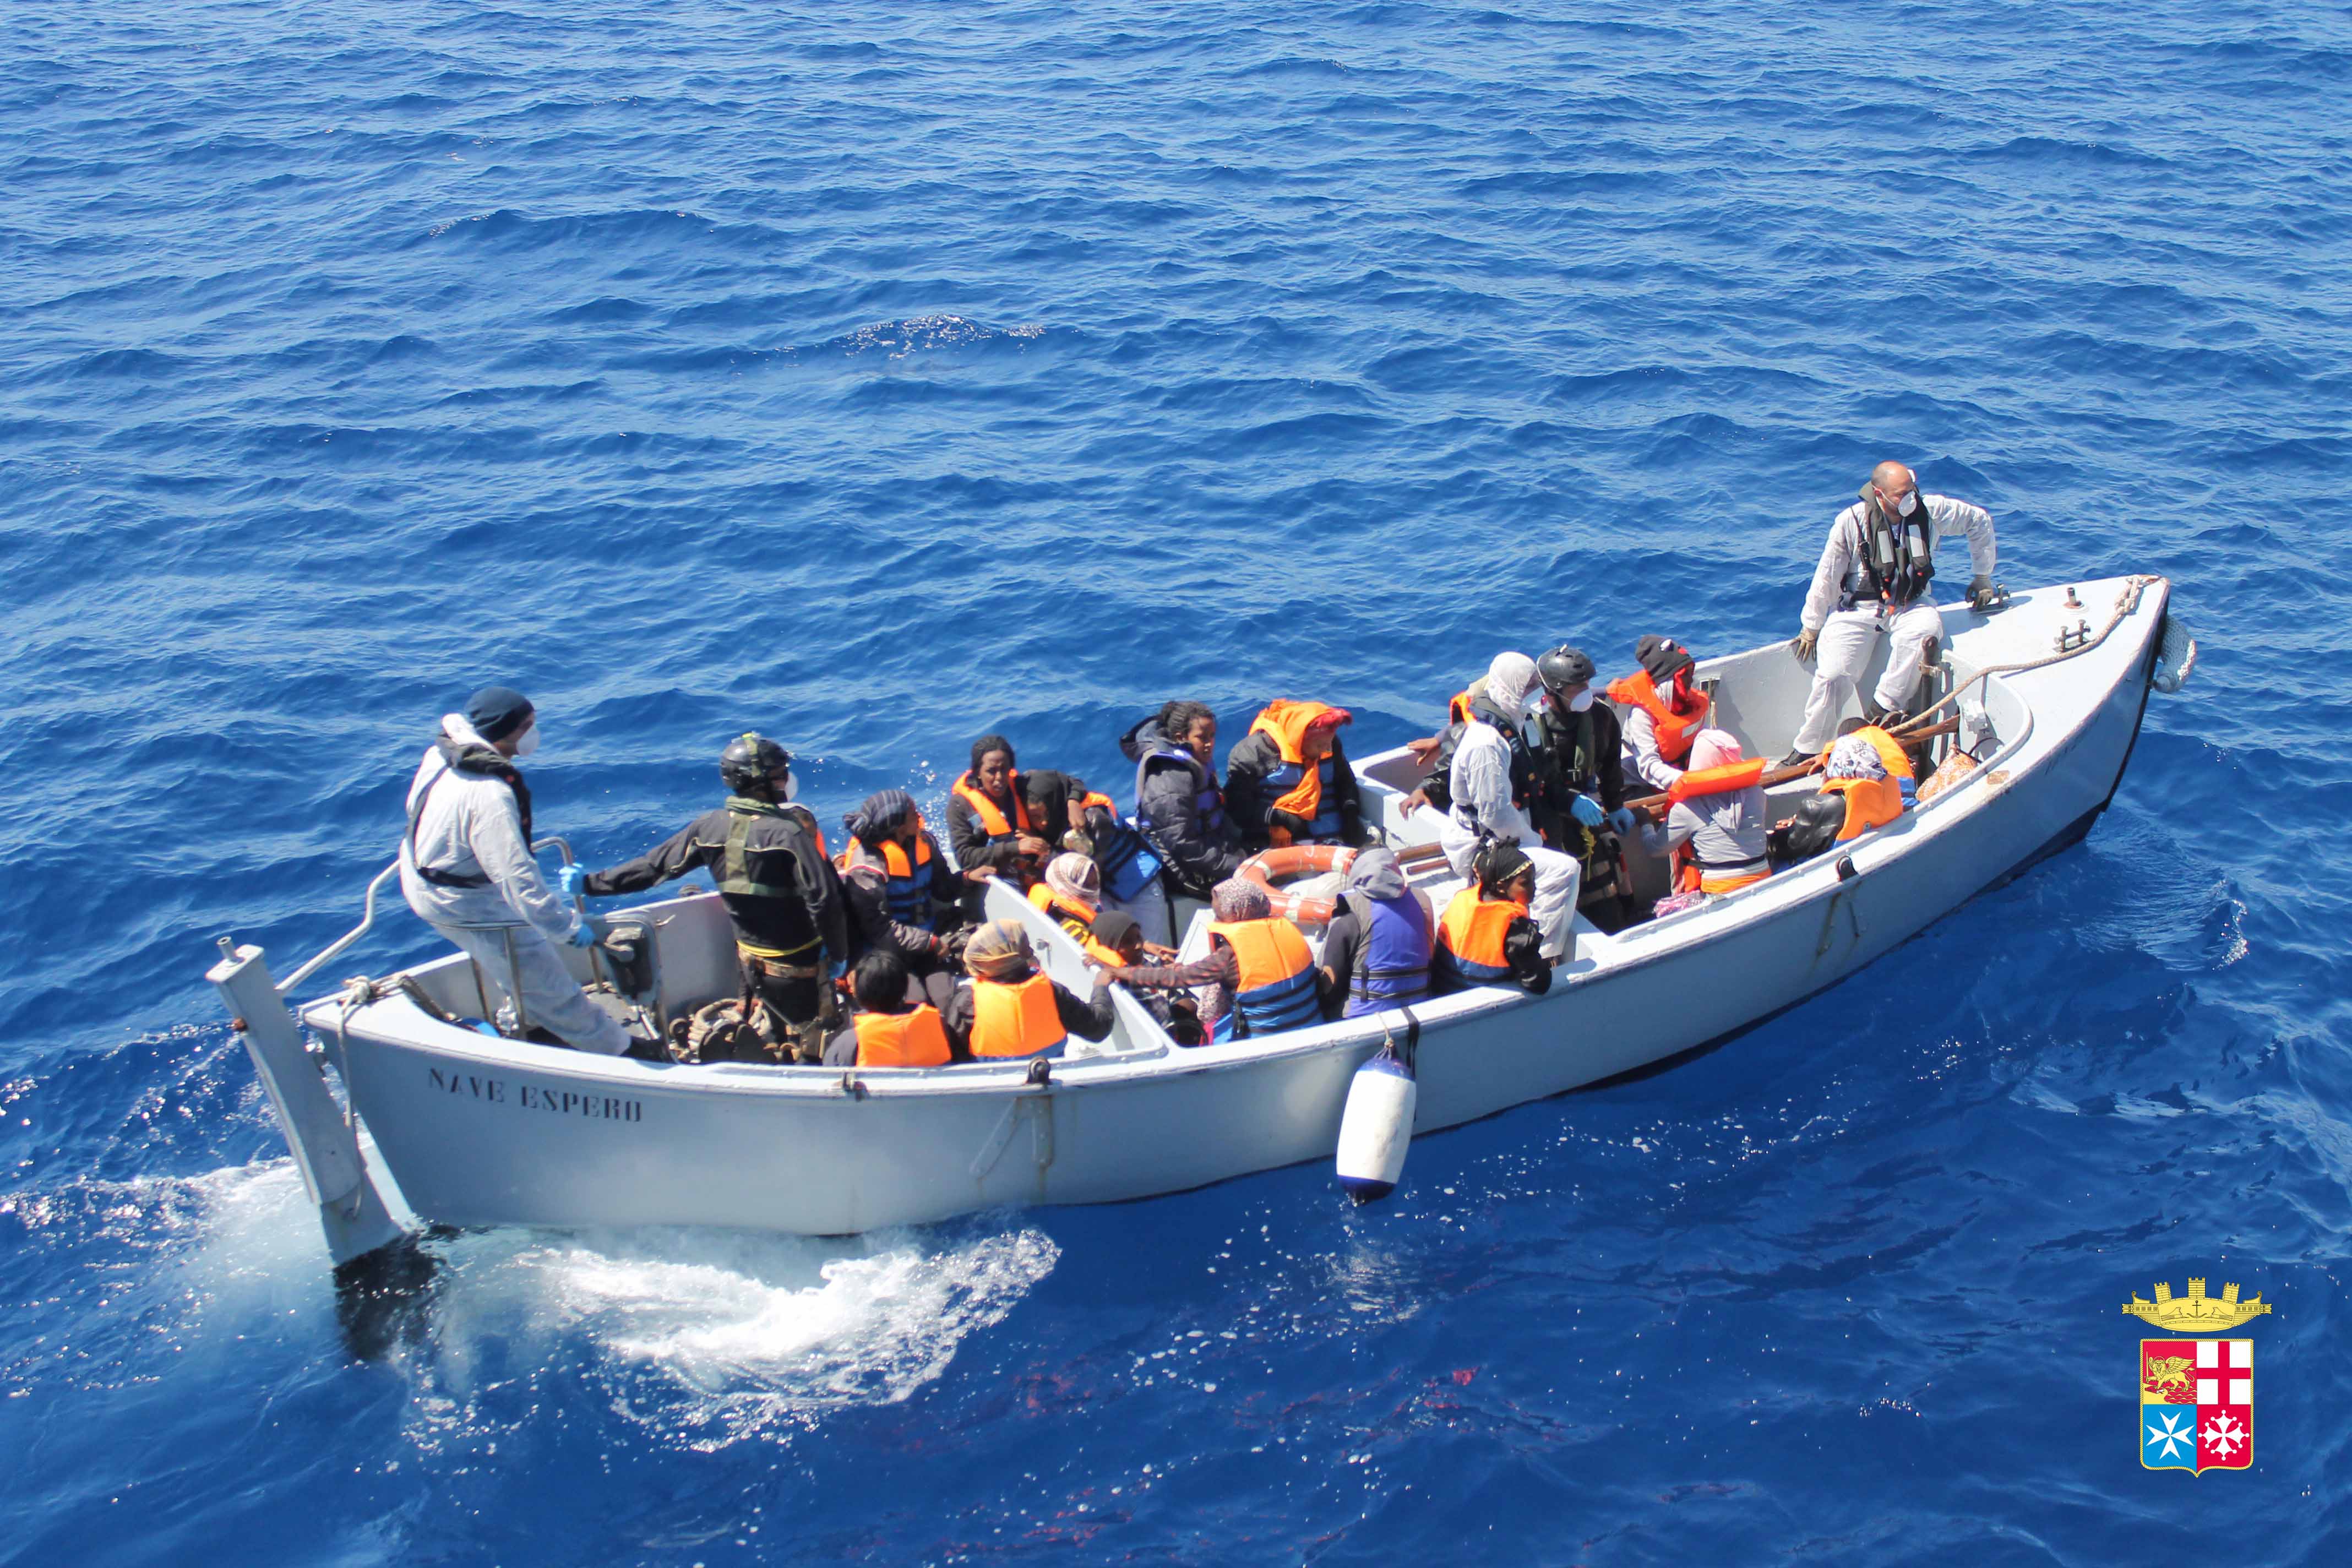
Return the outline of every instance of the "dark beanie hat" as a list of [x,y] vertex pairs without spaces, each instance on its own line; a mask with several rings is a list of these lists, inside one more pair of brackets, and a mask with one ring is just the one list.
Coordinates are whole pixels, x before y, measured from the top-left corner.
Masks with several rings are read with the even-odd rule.
[[495,685],[478,689],[468,700],[464,716],[484,741],[494,743],[520,732],[533,718],[534,707],[521,693],[507,686]]
[[1695,662],[1685,648],[1670,638],[1651,635],[1638,639],[1635,654],[1637,661],[1650,676],[1654,683],[1664,683],[1678,670],[1690,666]]
[[1117,950],[1128,936],[1137,929],[1137,922],[1131,915],[1114,910],[1105,910],[1097,914],[1091,928],[1093,938],[1103,946]]

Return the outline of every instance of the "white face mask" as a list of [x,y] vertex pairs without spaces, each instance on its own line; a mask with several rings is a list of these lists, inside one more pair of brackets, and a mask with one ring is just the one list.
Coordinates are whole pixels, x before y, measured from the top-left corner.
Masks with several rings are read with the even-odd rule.
[[540,742],[540,735],[534,717],[526,726],[525,730],[515,739],[513,755],[517,759],[529,757],[537,750]]
[[1581,713],[1591,709],[1594,700],[1593,692],[1589,686],[1579,691],[1567,704],[1570,712]]
[[797,774],[788,773],[785,782],[782,795],[783,802],[789,803],[796,801],[799,792],[799,787]]
[[1898,504],[1897,509],[1899,515],[1907,518],[1914,514],[1917,502],[1916,491],[1911,491],[1905,494]]

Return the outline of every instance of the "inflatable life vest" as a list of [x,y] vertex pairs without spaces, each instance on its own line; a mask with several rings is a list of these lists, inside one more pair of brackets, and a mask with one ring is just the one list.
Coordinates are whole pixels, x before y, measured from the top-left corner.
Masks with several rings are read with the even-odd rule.
[[[1073,826],[1087,833],[1107,896],[1125,903],[1142,895],[1160,875],[1163,864],[1133,824],[1120,817],[1109,796],[1090,792],[1072,805]],[[1098,808],[1106,814],[1107,825],[1099,830],[1086,826],[1087,814]]]
[[857,1046],[856,1065],[861,1068],[896,1067],[917,1068],[945,1066],[952,1059],[949,1040],[938,1008],[926,1003],[905,1014],[861,1012],[854,1019]]
[[874,846],[854,837],[835,865],[845,874],[862,867],[881,867],[886,877],[886,907],[890,919],[898,923],[930,930],[935,920],[931,897],[934,868],[932,845],[917,814],[915,849],[911,860],[906,847],[894,839]]
[[[1309,822],[1308,837],[1319,840],[1338,839],[1343,831],[1335,790],[1335,758],[1328,751],[1311,770],[1303,758],[1305,734],[1318,718],[1333,710],[1328,704],[1279,699],[1268,704],[1255,719],[1249,733],[1265,733],[1276,742],[1281,761],[1265,775],[1264,787],[1269,797],[1268,807]],[[1290,830],[1269,823],[1270,837],[1278,847],[1291,843]]]
[[1409,892],[1391,900],[1373,900],[1348,895],[1349,908],[1360,911],[1361,924],[1344,1015],[1350,1018],[1415,1002],[1429,994],[1434,939],[1429,915],[1419,899]]
[[1605,692],[1611,700],[1639,710],[1651,717],[1659,754],[1666,763],[1678,766],[1688,754],[1697,731],[1703,728],[1712,704],[1704,692],[1693,687],[1689,695],[1696,705],[1692,711],[1683,712],[1660,697],[1647,670],[1638,670],[1610,684]]
[[1117,968],[1127,962],[1114,950],[1095,940],[1091,927],[1098,910],[1081,902],[1065,897],[1042,881],[1029,889],[1028,899],[1033,905],[1056,921],[1095,962]]
[[1221,1042],[1241,1037],[1254,1037],[1306,1026],[1318,1019],[1319,1008],[1312,954],[1302,934],[1293,923],[1277,917],[1237,922],[1212,922],[1208,927],[1212,938],[1223,940],[1235,954],[1238,973],[1232,1006],[1218,1020],[1214,1037]]
[[1866,739],[1878,753],[1886,773],[1883,778],[1823,779],[1822,793],[1842,792],[1845,798],[1845,819],[1835,841],[1847,841],[1872,828],[1890,824],[1899,817],[1906,803],[1903,785],[1915,780],[1912,766],[1899,742],[1881,726],[1866,726],[1853,732],[1853,736]]
[[1908,517],[1888,518],[1877,503],[1870,486],[1862,488],[1855,563],[1843,581],[1839,608],[1853,609],[1858,601],[1881,600],[1892,609],[1907,605],[1919,596],[1934,575],[1932,522],[1927,495],[1915,489],[1916,507]]
[[1016,772],[1008,774],[1008,787],[1013,805],[1013,816],[1009,819],[994,800],[978,787],[969,769],[951,785],[951,793],[964,801],[980,822],[990,845],[1009,844],[1018,836],[1036,836],[1023,791],[1023,775]]
[[1438,976],[1462,986],[1489,984],[1511,980],[1514,973],[1505,950],[1506,939],[1515,921],[1528,917],[1528,906],[1515,900],[1486,900],[1474,885],[1457,891],[1441,918],[1435,940],[1433,964]]
[[976,978],[972,980],[973,1018],[970,1046],[973,1058],[987,1059],[1024,1058],[1058,1052],[1067,1035],[1060,1018],[1052,980],[1041,972],[1022,982],[1008,984]]
[[[1675,849],[1676,892],[1701,891],[1712,894],[1734,891],[1769,875],[1769,867],[1761,855],[1729,866],[1712,867],[1698,861],[1686,844]],[[1704,769],[1685,771],[1667,791],[1670,805],[1709,795],[1732,793],[1760,785],[1766,764],[1759,757]]]

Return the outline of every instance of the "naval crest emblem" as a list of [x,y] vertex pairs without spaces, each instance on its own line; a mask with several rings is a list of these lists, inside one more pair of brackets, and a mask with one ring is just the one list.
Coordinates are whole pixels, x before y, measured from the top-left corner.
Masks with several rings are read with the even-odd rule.
[[[2200,1475],[2206,1468],[2245,1469],[2251,1467],[2254,1346],[2250,1339],[2141,1339],[2138,1369],[2139,1446],[2142,1465],[2151,1469],[2183,1468]],[[2227,1283],[2220,1299],[2207,1296],[2204,1278],[2190,1278],[2186,1296],[2175,1299],[2168,1283],[2157,1283],[2153,1302],[2135,1295],[2121,1310],[2151,1324],[2180,1332],[2213,1334],[2273,1311],[2259,1295],[2242,1300],[2239,1284]]]
[[2145,1300],[2136,1294],[2121,1310],[2125,1314],[2139,1317],[2155,1326],[2187,1332],[2210,1333],[2238,1327],[2256,1316],[2270,1313],[2273,1308],[2258,1295],[2242,1301],[2238,1283],[2226,1283],[2221,1298],[2208,1297],[2204,1278],[2190,1278],[2186,1297],[2175,1298],[2168,1282],[2155,1285],[2155,1300]]

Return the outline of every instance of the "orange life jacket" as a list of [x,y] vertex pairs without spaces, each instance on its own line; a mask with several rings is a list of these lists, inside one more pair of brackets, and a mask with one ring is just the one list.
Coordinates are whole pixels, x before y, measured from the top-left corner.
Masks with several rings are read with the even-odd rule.
[[950,1044],[938,1009],[926,1003],[905,1014],[860,1013],[853,1019],[857,1041],[856,1065],[860,1067],[933,1067],[946,1065],[951,1060]]
[[[1685,771],[1667,790],[1670,805],[1691,798],[1741,790],[1759,784],[1767,764],[1759,757],[1706,769]],[[1744,887],[1769,875],[1769,868],[1754,871],[1712,872],[1696,863],[1685,844],[1675,852],[1678,871],[1675,887],[1677,892],[1698,891],[1721,894]]]
[[903,924],[929,927],[933,918],[929,906],[933,869],[933,848],[919,813],[914,815],[915,850],[911,859],[905,847],[893,838],[876,847],[853,837],[834,864],[845,875],[862,866],[880,866],[886,877],[886,904],[890,919]]
[[1009,842],[1018,835],[1035,836],[1023,790],[1022,775],[1016,772],[1008,774],[1008,787],[1014,807],[1011,820],[986,793],[978,787],[969,769],[951,785],[953,795],[962,798],[979,818],[990,844]]
[[1900,816],[1903,807],[1900,781],[1915,778],[1914,770],[1899,742],[1882,727],[1867,725],[1853,733],[1868,740],[1877,752],[1887,773],[1881,779],[1823,779],[1821,791],[1843,793],[1846,804],[1845,820],[1837,837],[1838,843],[1849,840],[1872,828],[1892,823]]
[[1449,724],[1466,724],[1471,720],[1470,704],[1479,693],[1479,682],[1475,682],[1449,700],[1448,710]]
[[1056,921],[1096,962],[1116,968],[1127,963],[1116,951],[1095,940],[1091,927],[1098,911],[1093,907],[1068,898],[1041,881],[1031,888],[1027,896],[1032,905]]
[[1678,764],[1688,753],[1696,732],[1703,727],[1711,705],[1705,693],[1694,688],[1691,694],[1696,707],[1686,714],[1669,706],[1668,700],[1661,698],[1646,670],[1638,670],[1613,682],[1605,690],[1610,700],[1640,710],[1651,717],[1660,756],[1670,764]]
[[[1328,748],[1318,762],[1309,765],[1304,755],[1304,739],[1317,719],[1334,710],[1329,705],[1312,701],[1277,700],[1267,704],[1254,720],[1249,733],[1265,733],[1276,742],[1281,763],[1297,770],[1298,777],[1283,795],[1270,803],[1270,808],[1295,816],[1311,824],[1321,815],[1324,778],[1334,767]],[[1290,842],[1288,830],[1276,828],[1278,847]]]
[[974,1009],[970,1046],[972,1056],[981,1058],[1014,1058],[1039,1055],[1058,1047],[1066,1038],[1051,979],[1041,972],[1022,982],[1009,984],[974,978],[971,984]]
[[1208,929],[1213,939],[1223,941],[1235,955],[1237,973],[1232,1006],[1219,1018],[1214,1037],[1227,1041],[1238,1034],[1255,1037],[1307,1026],[1320,1017],[1312,952],[1297,927],[1286,918],[1273,917],[1236,922],[1212,922]]
[[1515,900],[1486,900],[1475,885],[1457,891],[1440,918],[1433,963],[1438,973],[1465,984],[1485,984],[1510,979],[1514,973],[1505,950],[1505,941],[1515,921],[1528,916],[1528,906]]

